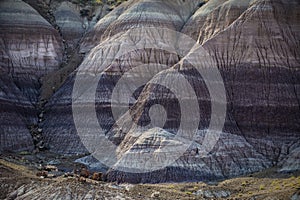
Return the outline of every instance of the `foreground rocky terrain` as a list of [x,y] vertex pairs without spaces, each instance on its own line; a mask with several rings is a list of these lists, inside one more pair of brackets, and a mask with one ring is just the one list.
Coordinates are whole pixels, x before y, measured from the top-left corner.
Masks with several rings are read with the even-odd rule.
[[[177,182],[186,181],[213,181],[274,168],[282,174],[300,170],[300,109],[299,105],[300,63],[300,26],[299,1],[267,0],[205,0],[161,0],[157,1],[139,0],[131,0],[115,6],[108,2],[100,4],[71,1],[9,1],[0,1],[0,36],[0,86],[0,151],[4,153],[26,151],[32,152],[45,151],[65,157],[77,155],[84,158],[78,160],[90,168],[105,171],[108,181],[139,183]],[[175,137],[183,122],[191,127],[196,124],[196,133],[187,149],[173,162],[159,170],[142,173],[124,172],[118,167],[123,163],[133,164],[133,159],[149,152],[158,157],[165,144],[181,147]],[[112,107],[121,108],[127,101],[121,98],[118,106],[111,98],[114,88],[123,75],[143,64],[151,64],[151,68],[135,72],[138,77],[144,77],[148,81],[131,94],[125,84],[118,95],[129,95],[130,111],[115,118],[112,111]],[[115,153],[116,162],[106,167],[89,155],[99,150],[87,148],[82,138],[103,134],[107,140],[118,146],[117,153],[101,149],[108,156]],[[86,87],[77,97],[79,105],[87,109],[78,116],[83,123],[78,127],[72,110],[76,78],[83,71],[90,81],[101,74],[101,78],[95,88],[96,94],[89,100],[89,81],[79,84]],[[59,189],[61,185],[70,184],[71,192],[79,183],[74,180],[58,179],[53,182],[37,181],[24,187],[31,191],[30,195],[37,195],[41,193],[41,189],[51,193],[53,188],[57,191],[52,195],[68,194],[68,189]],[[207,80],[192,68],[191,56],[205,73],[215,67],[219,72],[224,84],[225,100],[211,98],[212,92],[207,84],[216,86],[221,83],[213,78]],[[222,122],[222,115],[212,117],[213,105],[225,109],[224,126],[217,134],[219,138],[206,155],[201,154],[206,148],[205,133],[211,131],[211,119]],[[191,105],[192,100],[184,86],[176,84],[180,79],[183,75],[192,88],[197,98],[198,111],[192,106],[188,107],[189,116],[181,119],[180,103]],[[262,184],[269,189],[261,189],[262,197],[274,190],[270,187],[271,179],[255,180],[255,190]],[[186,92],[182,101],[178,100],[173,91],[156,83],[165,82],[176,86],[178,90]],[[166,111],[158,116],[155,123],[150,118],[151,107],[156,104],[162,105]],[[97,127],[84,125],[94,121],[86,115],[95,107],[97,119],[103,133]],[[284,192],[280,190],[276,192],[290,198],[297,188],[287,187]],[[185,198],[198,198],[192,194],[198,191],[190,190],[177,193]],[[99,187],[107,189],[108,185],[84,185],[85,190],[80,195],[88,195],[89,187]],[[233,197],[254,191],[238,188]],[[138,45],[145,47],[131,51],[130,46]],[[196,112],[201,116],[199,121],[191,114]],[[83,136],[78,133],[79,129],[86,130]],[[165,122],[159,119],[163,115],[167,116]],[[159,190],[170,186],[158,185]],[[187,185],[176,185],[177,190]],[[137,191],[142,188],[147,186],[136,186]],[[137,164],[137,170],[145,166]],[[215,90],[216,94],[222,96],[221,92]],[[108,191],[107,196],[116,195]],[[133,78],[129,76],[128,80],[132,82]],[[95,99],[95,105],[89,104]],[[4,172],[11,170],[4,167]],[[90,139],[98,145],[97,140]],[[168,46],[167,50],[162,47]]]
[[[96,181],[89,178],[61,175],[55,178],[47,178],[36,176],[39,170],[33,166],[44,154],[37,154],[36,157],[29,154],[25,155],[16,155],[6,154],[5,157],[1,156],[0,163],[0,171],[1,175],[0,180],[0,198],[3,199],[257,199],[255,200],[268,199],[276,200],[287,199],[295,200],[299,199],[300,179],[299,173],[289,174],[277,174],[275,168],[248,176],[226,180],[218,182],[211,182],[208,184],[202,182],[188,183],[141,184],[129,184],[127,183],[119,184],[115,182],[109,183],[102,181]],[[72,164],[72,159],[63,159],[64,163]],[[53,159],[53,154],[47,156]],[[58,162],[58,157],[55,162]]]

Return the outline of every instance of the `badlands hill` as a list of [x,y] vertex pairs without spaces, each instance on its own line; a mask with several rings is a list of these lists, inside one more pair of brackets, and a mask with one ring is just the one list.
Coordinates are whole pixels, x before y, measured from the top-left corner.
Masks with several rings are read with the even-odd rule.
[[[83,163],[98,170],[105,170],[109,181],[140,183],[148,183],[192,181],[208,181],[248,174],[275,167],[282,172],[291,172],[300,170],[300,3],[296,0],[129,0],[117,6],[111,3],[87,3],[76,1],[40,1],[2,0],[0,4],[0,138],[0,152],[47,151],[64,156],[80,155]],[[137,173],[120,169],[121,164],[134,162],[132,158],[142,157],[146,151],[159,158],[166,144],[180,149],[184,144],[175,137],[182,124],[186,124],[183,131],[196,125],[190,144],[173,162],[157,170]],[[114,89],[127,72],[132,72],[136,68],[135,75],[147,81],[140,86],[130,75],[125,83],[134,82],[134,93],[123,84],[118,94],[129,97],[130,110],[115,117],[112,107],[121,108],[128,102],[120,97],[117,105],[112,99]],[[89,155],[98,151],[109,156],[114,153],[102,147],[89,148],[83,140],[87,139],[96,147],[99,143],[97,134],[103,134],[104,138],[118,147],[114,164],[105,167]],[[206,73],[217,70],[221,78],[208,77],[195,71],[194,62]],[[155,104],[161,105],[165,111],[152,118],[149,113]],[[210,131],[219,137],[207,151],[207,143],[214,138],[204,139]],[[182,93],[181,101],[170,88],[156,84],[164,82]],[[74,96],[81,108],[87,108],[81,113],[74,113]],[[90,85],[92,79],[102,76],[96,86]],[[189,83],[189,87],[178,84],[182,77]],[[190,115],[183,115],[181,104],[190,105],[185,107]],[[96,120],[91,119],[89,113],[96,109]],[[189,92],[191,88],[196,96],[196,105]],[[76,82],[83,71],[86,79]],[[224,111],[224,115],[214,113],[216,108]],[[220,130],[210,124],[223,124]],[[136,163],[137,170],[147,165]],[[96,121],[100,126],[93,126],[92,121]],[[138,68],[147,64],[150,68]],[[90,95],[91,90],[95,90],[95,95]],[[133,49],[134,44],[140,48]],[[210,98],[214,94],[217,98]],[[199,120],[193,116],[200,116]],[[160,120],[163,115],[166,119]]]

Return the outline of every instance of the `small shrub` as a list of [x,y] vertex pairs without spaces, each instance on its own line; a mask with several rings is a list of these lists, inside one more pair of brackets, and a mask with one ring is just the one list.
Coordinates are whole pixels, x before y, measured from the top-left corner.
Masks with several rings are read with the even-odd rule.
[[41,172],[37,172],[36,176],[42,177],[45,178],[48,176],[48,172],[46,171],[39,171]]
[[80,177],[89,178],[90,174],[88,170],[86,168],[82,167],[80,173]]
[[241,185],[244,187],[248,184],[247,183],[246,181],[243,181]]
[[93,172],[92,179],[92,180],[99,181],[103,180],[102,179],[102,173],[97,173],[96,171],[94,174]]
[[273,186],[277,184],[278,182],[274,180],[275,181],[272,181],[271,185]]
[[27,151],[23,151],[19,152],[19,155],[30,155],[31,153]]
[[265,186],[264,185],[260,185],[259,190],[265,190]]

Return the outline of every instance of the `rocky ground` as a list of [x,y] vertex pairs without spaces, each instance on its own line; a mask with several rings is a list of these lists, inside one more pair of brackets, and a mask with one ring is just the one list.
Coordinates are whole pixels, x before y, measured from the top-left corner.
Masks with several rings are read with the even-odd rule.
[[[202,182],[184,183],[144,184],[132,184],[124,183],[120,184],[113,182],[106,182],[102,180],[95,180],[95,174],[87,171],[90,175],[89,178],[85,178],[84,166],[73,162],[77,157],[64,157],[45,152],[37,154],[31,154],[27,152],[21,152],[18,154],[2,154],[0,161],[0,199],[248,199],[255,200],[261,199],[284,200],[288,199],[295,200],[299,199],[300,195],[300,172],[286,174],[278,173],[274,168],[259,173],[255,173],[248,176],[206,183]],[[55,174],[55,176],[46,176],[42,173],[46,168],[49,174]]]

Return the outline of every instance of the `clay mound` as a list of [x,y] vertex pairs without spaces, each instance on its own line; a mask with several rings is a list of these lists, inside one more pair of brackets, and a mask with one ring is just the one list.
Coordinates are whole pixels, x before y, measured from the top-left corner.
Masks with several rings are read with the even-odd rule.
[[[225,177],[238,175],[255,171],[259,168],[269,167],[277,164],[281,166],[284,162],[286,171],[289,165],[291,170],[296,170],[298,161],[293,166],[290,161],[295,158],[298,144],[294,142],[299,140],[299,94],[295,89],[299,87],[299,52],[299,16],[297,12],[299,4],[295,2],[265,1],[256,1],[251,4],[247,10],[226,28],[222,31],[214,33],[204,42],[203,46],[212,56],[222,75],[227,93],[227,115],[223,134],[232,136],[230,145],[225,145],[222,136],[209,156],[211,162],[206,169],[200,163],[206,160],[206,158],[198,160],[191,152],[184,155],[178,160],[179,166],[169,166],[169,172],[165,176],[165,181],[171,181],[167,178],[172,170],[175,174],[171,177],[176,177],[180,174],[184,180],[189,180],[199,172],[206,171],[207,178],[202,174],[200,179],[211,178],[215,176]],[[132,108],[131,113],[134,121],[143,124],[149,123],[148,111],[153,102],[160,102],[166,109],[174,114],[180,112],[176,104],[174,100],[175,96],[169,91],[149,83],[142,92],[138,101]],[[187,62],[173,69],[184,74],[190,74],[186,77],[192,84],[197,94],[200,108],[201,120],[199,126],[200,130],[206,128],[210,118],[210,98],[206,90],[205,84],[201,77],[197,77]],[[121,127],[116,126],[109,134],[112,140],[116,140],[123,153],[126,159],[126,152],[139,140],[134,135],[122,133],[122,129],[129,124],[130,118],[123,118],[121,122]],[[145,174],[145,176],[138,176],[134,174],[126,174],[113,170],[110,177],[114,180],[130,181],[141,180],[161,180],[161,171]],[[169,117],[163,128],[172,132],[178,130],[178,123]],[[173,71],[168,70],[157,75],[154,79],[166,80]],[[189,175],[185,176],[181,174],[181,168],[188,169],[191,164],[194,171]],[[206,62],[211,58],[204,58],[199,55],[199,63]],[[133,124],[129,133],[138,132]],[[198,32],[201,37],[205,31],[206,26]],[[224,155],[217,150],[226,147],[223,151],[227,155]],[[286,149],[293,149],[290,155]],[[190,122],[194,119],[183,119]],[[242,141],[237,141],[237,138],[242,138]],[[195,142],[201,145],[201,140]],[[199,27],[203,27],[201,20]],[[136,152],[137,159],[140,152]],[[226,156],[231,155],[233,160]],[[216,166],[221,167],[216,171]],[[198,147],[200,151],[204,147]],[[244,152],[247,156],[241,156]],[[199,39],[200,44],[204,41]],[[232,144],[241,143],[237,146]],[[194,161],[188,159],[192,157]],[[227,165],[231,165],[230,170]],[[168,97],[167,101],[164,97]]]
[[[93,47],[100,43],[104,40],[116,34],[130,29],[135,28],[146,26],[152,26],[156,27],[169,28],[173,30],[180,30],[189,17],[194,11],[197,7],[197,6],[202,4],[204,2],[201,0],[196,0],[186,1],[178,0],[156,1],[136,0],[132,0],[122,4],[115,9],[110,13],[98,22],[90,33],[88,33],[81,45],[81,52],[87,52]],[[180,6],[180,9],[177,7]]]
[[33,150],[33,146],[32,137],[28,129],[27,130],[27,125],[35,122],[34,116],[36,115],[34,108],[31,103],[21,92],[17,85],[8,77],[0,76],[0,82],[1,86],[0,91],[0,111],[1,109],[0,118],[0,138],[1,136],[0,145],[0,152],[7,151]]
[[[126,72],[142,64],[157,63],[166,65],[167,69],[158,71],[156,76],[151,81],[165,81],[175,84],[179,79],[178,73],[182,74],[191,85],[197,96],[201,119],[198,123],[195,118],[187,117],[182,120],[189,124],[199,123],[197,135],[190,148],[172,164],[160,170],[144,174],[125,173],[119,170],[109,169],[108,180],[131,182],[150,182],[208,180],[250,173],[274,166],[281,166],[286,162],[285,169],[295,170],[299,164],[291,164],[297,157],[299,136],[300,125],[299,94],[299,2],[291,0],[287,2],[278,0],[238,1],[230,0],[220,2],[210,1],[198,9],[202,1],[135,1],[124,4],[98,22],[93,30],[86,38],[82,45],[82,52],[89,52],[78,71],[82,70],[88,78],[78,96],[78,103],[88,111],[93,112],[93,101],[95,97],[86,95],[89,91],[88,82],[103,72],[102,78],[96,87],[96,109],[99,124],[105,132],[105,136],[119,147],[117,164],[130,162],[132,157],[142,155],[144,151],[156,152],[166,143],[176,144],[172,138],[177,132],[179,128],[181,112],[175,95],[170,90],[150,82],[136,91],[130,98],[131,111],[115,120],[111,112],[112,92],[118,81]],[[52,151],[71,154],[87,152],[80,140],[75,127],[72,114],[72,91],[75,79],[74,72],[49,101],[44,123],[45,137]],[[212,65],[218,68],[223,79],[226,92],[226,102],[211,98],[207,85],[186,59],[192,54],[201,67],[209,71]],[[224,128],[218,133],[220,137],[210,152],[204,156],[197,155],[206,148],[203,139],[205,132],[215,130],[208,130],[211,118],[211,105],[214,101],[227,108]],[[175,49],[186,42],[168,35],[160,36],[163,27],[175,31],[181,31],[193,37],[205,51],[198,52],[189,44],[190,49],[182,55],[178,53],[156,50],[165,45],[163,38],[174,41],[170,48]],[[160,129],[156,127],[148,127],[150,123],[149,110],[153,104],[161,104],[167,112],[167,119]],[[158,29],[143,36],[136,31],[137,35],[130,35],[130,29],[137,28],[141,29],[152,26]],[[131,44],[144,44],[150,41],[152,48],[145,48],[130,52]],[[100,133],[96,126],[91,126],[86,129],[86,135]],[[82,112],[82,124],[88,124],[93,120]],[[150,75],[148,70],[141,70],[136,73],[137,77]],[[189,89],[180,85],[177,89],[188,94]],[[220,83],[212,78],[208,80],[213,86]],[[144,126],[142,130],[137,128],[131,121]],[[185,103],[191,100],[188,95],[183,95]],[[196,111],[191,105],[188,110],[191,114]],[[91,140],[92,144],[99,145],[96,140]],[[140,133],[148,136],[138,137]],[[122,86],[125,94],[126,85]]]
[[193,16],[191,16],[189,20],[185,25],[182,30],[183,33],[187,34],[196,40],[201,44],[214,36],[225,29],[233,23],[249,6],[251,0],[238,1],[240,0],[210,0],[195,12]]
[[15,151],[24,150],[33,150],[32,139],[27,126],[37,122],[37,111],[34,106],[38,99],[39,91],[39,78],[52,71],[58,69],[62,59],[62,50],[61,39],[57,31],[31,7],[22,1],[13,0],[15,1],[0,1],[0,8],[0,78],[1,84],[0,97],[1,101],[0,105],[1,109],[0,118],[0,130],[1,140],[0,151],[11,150]]
[[56,21],[57,24],[60,28],[63,37],[66,41],[69,47],[74,49],[77,46],[78,42],[81,38],[85,30],[84,26],[83,21],[80,16],[79,12],[73,4],[69,2],[62,2],[59,7],[55,10],[54,14]]
[[[133,47],[135,43],[143,44],[144,36],[150,37],[153,41],[158,40],[162,37],[158,29],[156,31],[145,33],[142,28],[133,33],[136,37],[130,42],[131,33],[127,26],[131,26],[133,29],[137,27],[153,27],[157,26],[157,15],[156,8],[162,6],[167,7],[166,1],[159,1],[149,4],[149,1],[137,1],[136,4],[132,3],[130,8],[114,22],[108,26],[106,30],[109,34],[103,42],[96,41],[97,46],[90,50],[89,54],[87,55],[79,68],[86,73],[91,76],[89,80],[93,80],[93,76],[98,75],[104,71],[104,77],[100,82],[97,92],[97,96],[98,112],[102,114],[100,122],[101,126],[106,130],[110,129],[115,122],[109,107],[111,103],[111,94],[115,85],[123,73],[141,64],[158,63],[164,64],[169,67],[173,66],[179,59],[176,54],[160,50],[160,44],[153,43],[151,47],[155,49],[141,49],[137,51],[128,52],[128,45]],[[51,99],[47,105],[48,110],[44,124],[45,137],[54,151],[62,153],[85,153],[86,149],[80,141],[75,128],[74,123],[71,104],[72,100],[72,89],[74,82],[75,74],[72,74],[69,78]],[[183,11],[178,12],[175,8],[181,5],[181,1],[174,1],[165,13],[159,15],[162,19],[166,20],[166,26],[174,31],[185,23],[183,16],[187,19],[187,16],[191,15],[197,7],[197,1],[192,1],[192,3],[184,3]],[[176,41],[174,41],[174,35],[170,34],[170,36],[164,36],[168,41],[175,49]],[[111,13],[99,21],[96,26],[101,26],[102,22],[106,20],[111,20]],[[144,18],[138,19],[139,8],[146,10]],[[147,76],[148,70],[138,72],[142,76]],[[136,22],[128,25],[128,17]],[[123,53],[118,60],[114,60],[115,56]],[[71,141],[66,145],[59,145],[66,141]],[[123,8],[128,4],[124,3],[119,9]],[[185,44],[186,46],[190,45],[190,49],[193,44]],[[113,32],[117,30],[122,32],[119,33]],[[64,120],[60,120],[63,115]],[[160,26],[165,27],[162,23]],[[155,17],[156,20],[151,19]]]
[[51,71],[58,69],[59,65],[62,60],[62,52],[61,39],[57,31],[43,18],[39,15],[40,14],[27,4],[21,1],[1,1],[0,7],[1,11],[0,17],[1,27],[0,36],[1,34],[0,47],[1,55],[0,60],[1,65],[0,66],[3,71],[18,77],[27,76],[32,76],[29,78],[40,77]]

